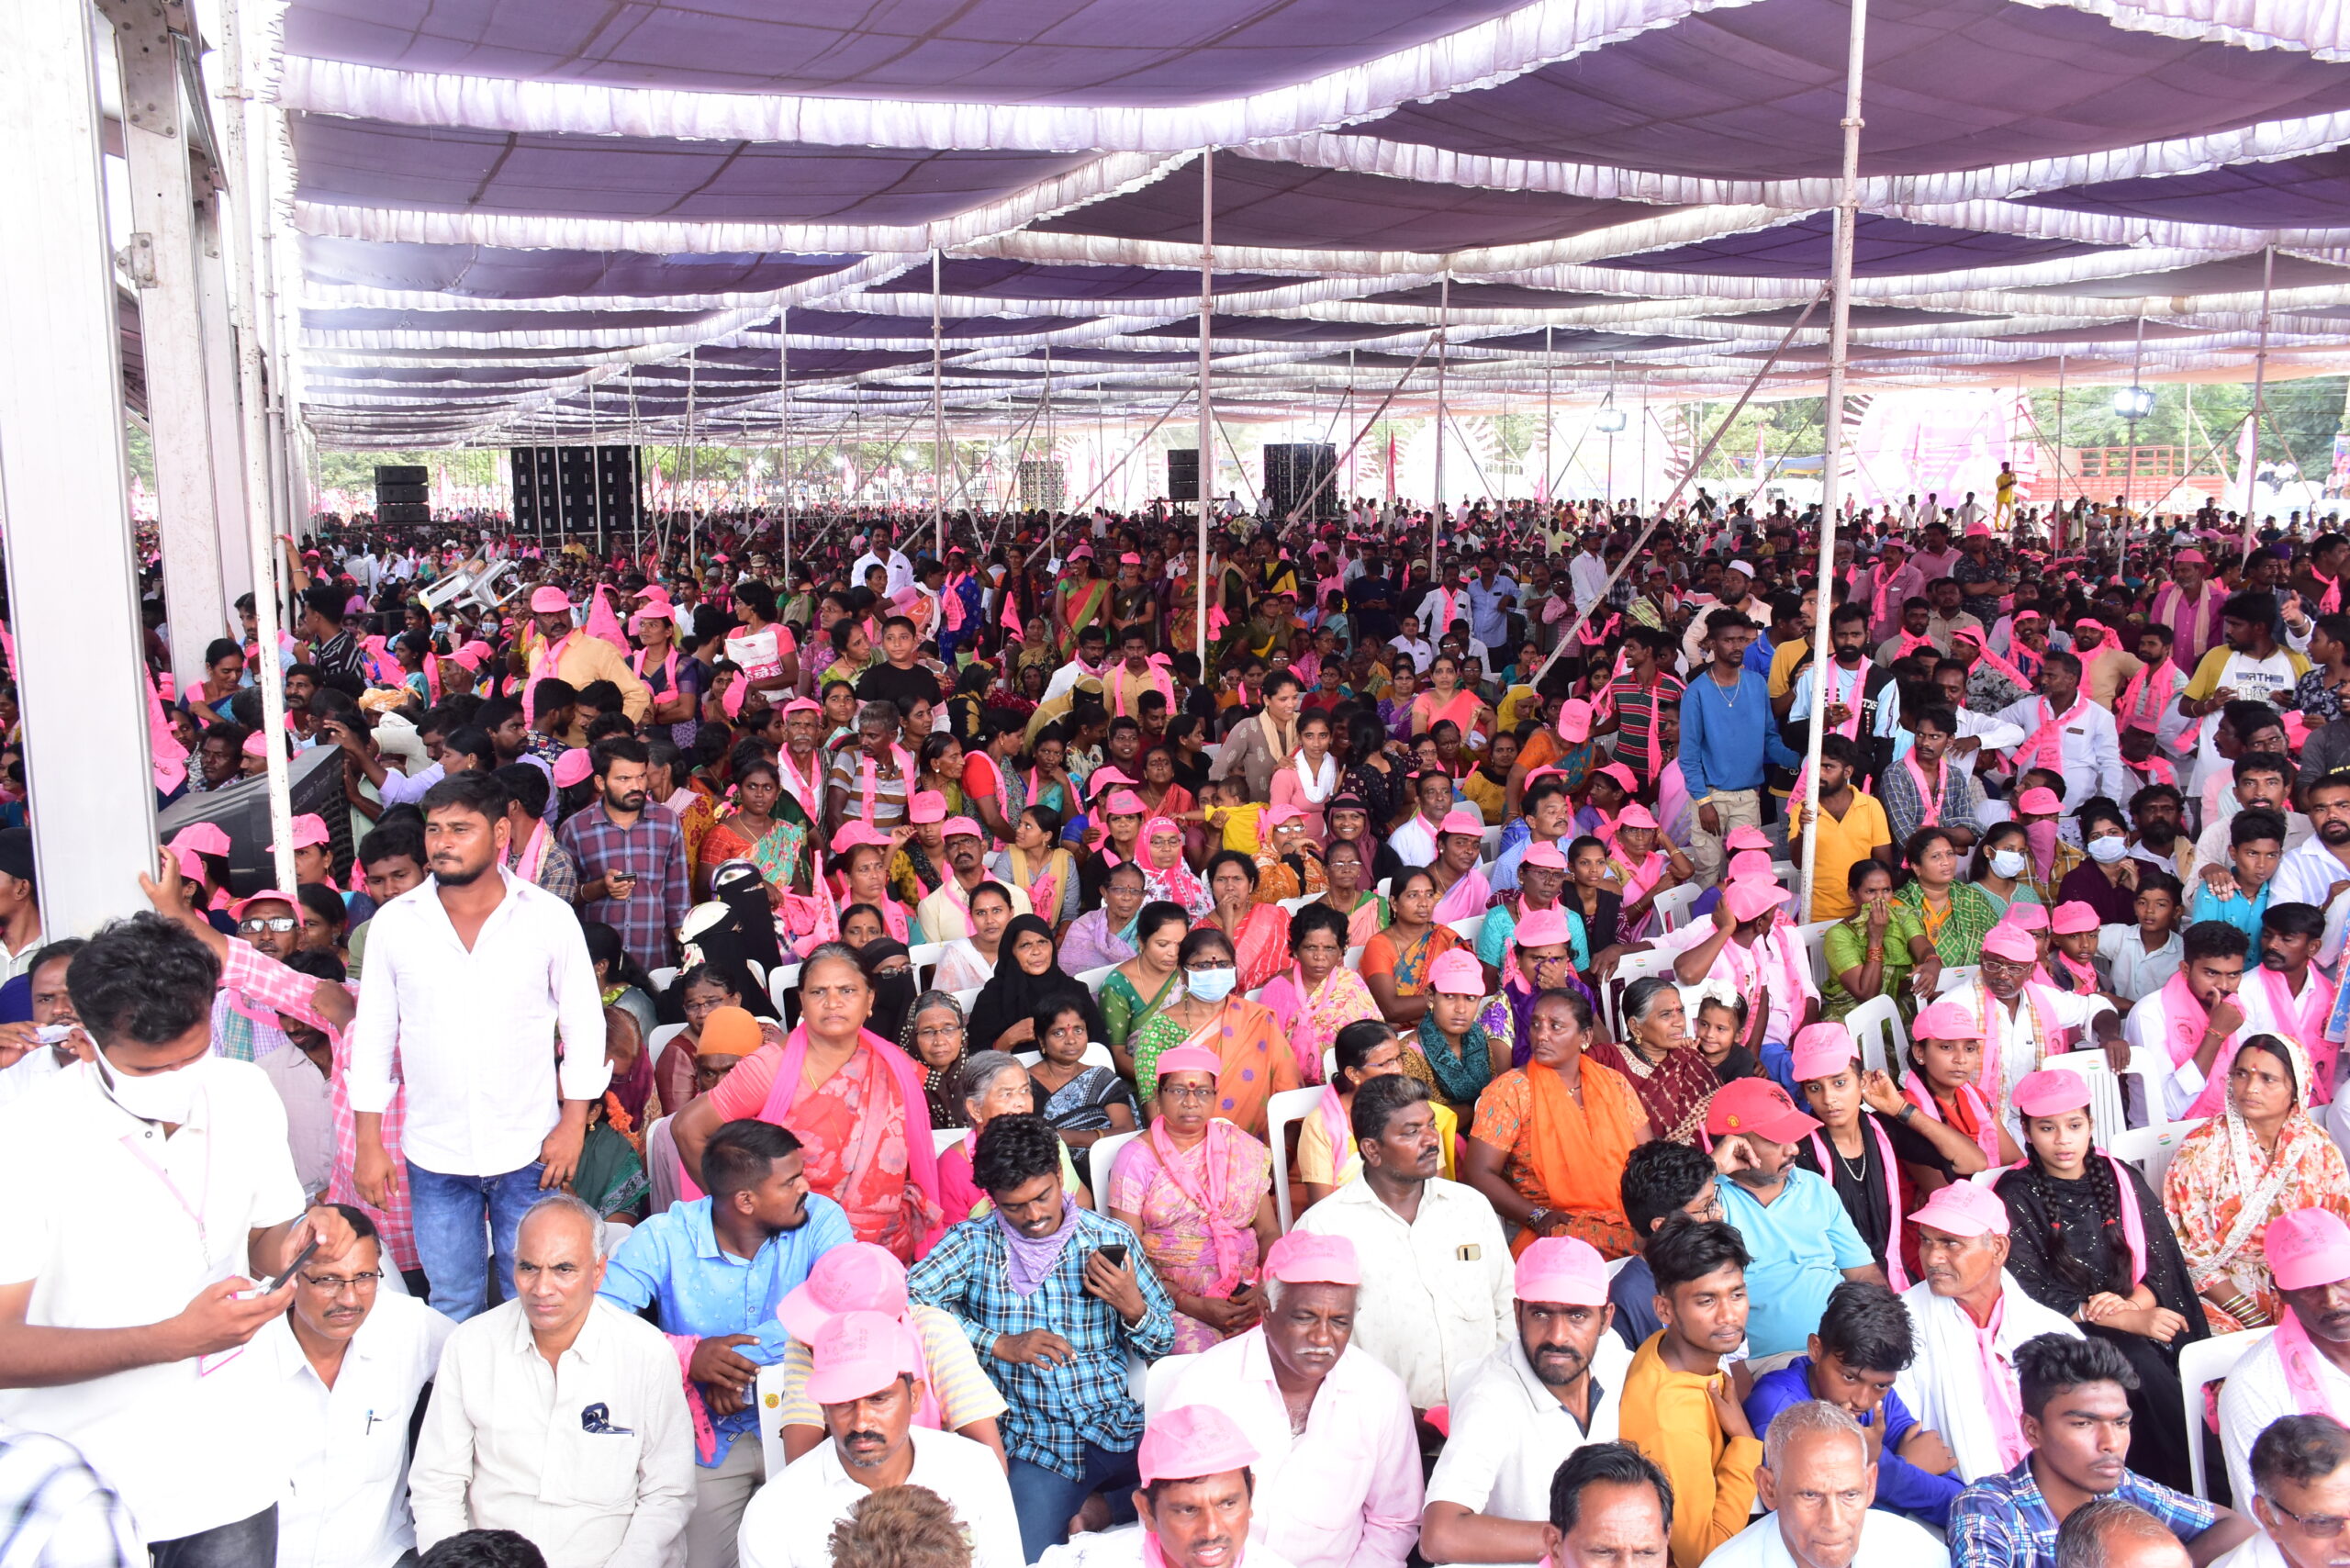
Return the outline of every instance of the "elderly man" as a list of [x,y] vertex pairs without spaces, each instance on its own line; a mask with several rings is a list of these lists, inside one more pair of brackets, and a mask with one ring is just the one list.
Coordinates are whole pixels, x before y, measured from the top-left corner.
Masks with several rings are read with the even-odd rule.
[[1132,1497],[1140,1528],[1084,1534],[1043,1554],[1041,1568],[1292,1568],[1270,1545],[1251,1543],[1254,1505],[1263,1496],[1254,1473],[1260,1456],[1234,1418],[1212,1406],[1193,1405],[1169,1409],[1152,1421],[1136,1455],[1139,1484]]
[[279,1433],[293,1462],[289,1485],[279,1502],[277,1562],[281,1568],[390,1568],[416,1545],[407,1491],[409,1423],[455,1324],[411,1295],[378,1289],[387,1267],[374,1224],[355,1207],[338,1208],[358,1239],[352,1249],[330,1264],[316,1259],[297,1272],[292,1309],[255,1338],[254,1346],[283,1389]]
[[1010,1490],[996,1457],[984,1444],[916,1423],[915,1415],[929,1392],[921,1374],[923,1359],[911,1329],[896,1318],[874,1312],[847,1312],[834,1316],[817,1336],[807,1393],[821,1407],[829,1438],[758,1492],[742,1517],[738,1558],[744,1568],[830,1568],[832,1530],[868,1495],[901,1486],[926,1487],[953,1506],[969,1540],[971,1568],[1020,1568],[1024,1562]]
[[1708,1568],[1904,1568],[1938,1562],[1942,1545],[1930,1532],[1906,1518],[1873,1508],[1878,1471],[1876,1455],[1862,1428],[1840,1406],[1821,1400],[1789,1405],[1772,1419],[1763,1441],[1763,1462],[1756,1475],[1762,1501],[1769,1513],[1715,1551],[1707,1561]]
[[1645,1568],[1663,1562],[1674,1511],[1674,1495],[1662,1471],[1629,1443],[1610,1441],[1590,1443],[1574,1450],[1560,1467],[1550,1489],[1545,1559],[1554,1568]]
[[2020,1429],[2030,1452],[2003,1473],[1976,1477],[1953,1506],[1949,1536],[1953,1568],[2055,1568],[2059,1528],[2068,1515],[2093,1499],[2116,1496],[2164,1521],[2199,1568],[2252,1534],[2250,1523],[2224,1508],[2159,1484],[2127,1469],[2132,1421],[2129,1395],[2137,1375],[2119,1349],[2104,1339],[2081,1338],[2076,1332],[2039,1335],[2017,1347],[2013,1359],[2020,1387]]
[[979,1134],[973,1158],[973,1179],[993,1204],[992,1214],[956,1225],[908,1275],[909,1297],[954,1315],[1009,1403],[1002,1428],[1024,1549],[1032,1562],[1065,1537],[1068,1523],[1091,1495],[1132,1484],[1144,1415],[1128,1384],[1127,1352],[1154,1361],[1172,1349],[1173,1307],[1155,1271],[1143,1265],[1138,1239],[1124,1224],[1067,1202],[1061,1183],[1061,1143],[1053,1129],[1036,1115],[1013,1113],[995,1116]]
[[679,1389],[678,1356],[654,1326],[598,1299],[603,1274],[598,1215],[578,1198],[557,1193],[530,1209],[516,1231],[513,1299],[463,1324],[447,1342],[411,1468],[410,1493],[420,1549],[469,1528],[514,1529],[540,1546],[550,1568],[666,1568],[675,1562],[695,1495],[693,1427]]
[[2350,1512],[2350,1430],[2328,1414],[2283,1416],[2262,1432],[2253,1447],[2250,1467],[2255,1488],[2251,1497],[2251,1512],[2262,1531],[2220,1560],[2220,1568],[2336,1568],[2343,1561],[2342,1521]]
[[1516,1261],[1514,1282],[1516,1335],[1472,1372],[1450,1405],[1449,1434],[1429,1483],[1420,1550],[1431,1562],[1534,1564],[1547,1551],[1552,1479],[1571,1453],[1616,1439],[1620,1398],[1632,1355],[1612,1328],[1607,1271],[1597,1251],[1577,1238],[1542,1238],[1532,1243]]
[[834,754],[826,776],[823,808],[827,839],[854,820],[884,833],[904,823],[916,778],[916,759],[898,743],[901,717],[893,703],[870,701],[861,704],[856,715],[856,745],[841,746]]
[[2188,1551],[2160,1520],[2138,1507],[2116,1497],[2096,1499],[2075,1510],[2058,1531],[2054,1568],[2194,1568]]
[[643,723],[652,711],[652,693],[624,655],[603,638],[587,633],[575,624],[573,604],[563,588],[549,584],[533,589],[530,601],[531,622],[535,636],[526,635],[515,653],[518,661],[527,661],[520,672],[527,677],[526,693],[542,680],[554,678],[578,691],[599,681],[611,681],[620,690],[625,713],[632,723]]
[[1482,1193],[1438,1175],[1442,1159],[1427,1086],[1403,1073],[1368,1080],[1357,1091],[1350,1118],[1363,1172],[1297,1217],[1296,1232],[1348,1239],[1362,1264],[1364,1281],[1353,1323],[1353,1346],[1403,1379],[1411,1405],[1419,1411],[1455,1403],[1472,1368],[1505,1342],[1512,1306],[1509,1251],[1498,1217]]
[[2040,1067],[2046,1057],[2074,1048],[2067,1036],[2087,1034],[2107,1048],[2109,1058],[2125,1058],[2122,1025],[2104,995],[2084,996],[2052,987],[2031,978],[2042,958],[2032,934],[2011,923],[2001,923],[1984,937],[1978,982],[1939,999],[1934,1007],[1960,1010],[1942,1016],[1971,1019],[1974,1032],[1965,1036],[1984,1040],[1983,1091],[2020,1148],[2021,1125],[2010,1103],[2014,1086]]
[[2251,1451],[2263,1432],[2283,1417],[2350,1411],[2350,1226],[2331,1210],[2310,1208],[2282,1215],[2269,1224],[2263,1239],[2273,1278],[2288,1311],[2276,1330],[2244,1354],[2227,1376],[2219,1405],[2221,1436],[2232,1495],[2241,1501],[2259,1490],[2251,1467]]
[[710,1194],[674,1205],[631,1230],[610,1258],[599,1293],[608,1303],[631,1315],[655,1308],[655,1320],[686,1361],[686,1376],[712,1422],[711,1440],[698,1449],[694,1508],[684,1535],[689,1568],[725,1568],[732,1561],[744,1509],[763,1475],[754,1385],[760,1366],[775,1360],[780,1347],[769,1342],[780,1302],[803,1283],[819,1257],[855,1239],[848,1219],[837,1202],[809,1191],[800,1140],[784,1127],[750,1118],[723,1124],[706,1144],[698,1171]]
[[1724,1218],[1738,1229],[1751,1256],[1747,1272],[1751,1308],[1748,1323],[1749,1351],[1759,1358],[1799,1351],[1818,1324],[1830,1294],[1845,1280],[1884,1283],[1884,1274],[1828,1178],[1795,1163],[1797,1146],[1821,1127],[1820,1122],[1798,1110],[1783,1088],[1764,1078],[1736,1079],[1712,1095],[1705,1126],[1711,1138]]
[[79,1044],[87,1039],[73,1004],[67,978],[73,958],[87,944],[83,939],[68,937],[47,945],[36,952],[24,978],[30,1014],[27,1021],[0,1024],[0,1108],[80,1060]]
[[1172,1405],[1207,1404],[1230,1415],[1259,1454],[1251,1540],[1268,1544],[1298,1568],[1342,1568],[1355,1563],[1401,1568],[1416,1540],[1423,1492],[1413,1413],[1399,1377],[1349,1343],[1363,1270],[1346,1238],[1295,1232],[1277,1239],[1262,1260],[1263,1316],[1259,1325],[1198,1355],[1178,1378],[1169,1397]]

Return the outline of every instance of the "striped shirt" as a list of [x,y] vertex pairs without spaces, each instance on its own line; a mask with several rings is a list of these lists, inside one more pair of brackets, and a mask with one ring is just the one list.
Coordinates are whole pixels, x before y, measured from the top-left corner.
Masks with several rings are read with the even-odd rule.
[[125,1568],[146,1563],[150,1555],[140,1544],[126,1506],[67,1441],[47,1435],[0,1428],[0,1562],[14,1568]]

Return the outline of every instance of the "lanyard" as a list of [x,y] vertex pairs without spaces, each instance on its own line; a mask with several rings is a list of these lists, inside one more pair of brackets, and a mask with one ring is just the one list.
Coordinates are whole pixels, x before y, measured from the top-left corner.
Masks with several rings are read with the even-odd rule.
[[[206,1262],[210,1262],[207,1227],[200,1205],[208,1199],[212,1156],[212,1141],[207,1132],[205,1141],[204,1173],[196,1204],[191,1204],[186,1195],[169,1171],[142,1148],[136,1135],[125,1134],[120,1141],[131,1157],[152,1173],[195,1226]],[[208,1111],[208,1094],[205,1105]]]

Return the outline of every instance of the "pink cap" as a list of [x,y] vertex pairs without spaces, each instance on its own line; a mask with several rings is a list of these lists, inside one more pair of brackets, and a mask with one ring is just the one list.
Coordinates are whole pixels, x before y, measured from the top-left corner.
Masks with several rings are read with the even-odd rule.
[[1143,564],[1142,556],[1138,553],[1129,552],[1120,554],[1117,564],[1139,566]]
[[298,915],[301,906],[300,902],[295,894],[280,890],[272,889],[261,891],[243,899],[236,901],[229,905],[229,913],[232,918],[241,919],[245,911],[252,905],[264,902],[278,902],[291,906]]
[[581,782],[590,776],[593,770],[593,757],[588,748],[577,747],[565,751],[552,765],[553,782],[558,788],[569,788]]
[[2037,962],[2039,956],[2037,944],[2030,933],[2017,925],[2003,924],[1994,927],[1984,938],[1982,944],[1982,953],[2016,962]]
[[1147,1486],[1162,1480],[1193,1480],[1247,1469],[1259,1462],[1259,1454],[1231,1417],[1212,1405],[1190,1405],[1162,1413],[1147,1427],[1136,1454],[1139,1480]]
[[196,823],[184,829],[168,841],[167,846],[173,850],[205,855],[225,856],[231,853],[232,846],[228,834],[215,823]]
[[1964,1002],[1946,998],[1930,1003],[1919,1011],[1909,1031],[1913,1038],[1950,1041],[1983,1038],[1981,1021]]
[[1559,722],[1560,734],[1564,740],[1580,743],[1589,738],[1593,720],[1593,709],[1589,702],[1580,699],[1568,699],[1562,703]]
[[566,612],[572,609],[572,603],[565,590],[553,585],[545,585],[535,588],[529,602],[532,613],[545,613]]
[[477,641],[464,644],[450,655],[451,661],[468,670],[477,670],[491,653],[488,644]]
[[1472,951],[1465,947],[1457,946],[1449,949],[1434,961],[1428,970],[1428,986],[1433,991],[1444,994],[1483,996],[1485,992],[1482,967]]
[[845,823],[831,840],[831,851],[835,856],[845,856],[859,846],[890,846],[890,838],[864,821],[859,819]]
[[1555,842],[1534,843],[1523,852],[1520,857],[1520,867],[1530,866],[1563,872],[1569,868],[1564,855]]
[[2011,1098],[2020,1114],[2028,1117],[2053,1116],[2067,1111],[2086,1108],[2091,1102],[2087,1076],[2066,1070],[2043,1069],[2030,1073],[2018,1082]]
[[1324,1283],[1352,1286],[1361,1284],[1361,1269],[1353,1242],[1343,1236],[1292,1230],[1280,1237],[1264,1254],[1262,1276],[1288,1284]]
[[1115,790],[1110,794],[1104,806],[1105,815],[1147,815],[1148,808],[1140,796],[1130,790]]
[[1465,807],[1456,806],[1448,812],[1441,821],[1438,830],[1440,834],[1464,834],[1481,837],[1486,829],[1477,812]]
[[2051,930],[2057,935],[2078,934],[2100,929],[2101,923],[2093,906],[2082,901],[2075,900],[2059,904],[2051,918]]
[[1777,882],[1756,879],[1738,879],[1729,883],[1722,898],[1734,920],[1742,923],[1758,919],[1782,903],[1786,895]]
[[[294,817],[290,825],[293,848],[297,848],[325,846],[330,843],[330,836],[322,817],[316,813],[307,813]],[[274,841],[268,847],[273,853],[277,846]]]
[[844,1405],[874,1394],[904,1374],[920,1374],[921,1367],[908,1328],[896,1318],[876,1312],[851,1311],[840,1314],[828,1322],[811,1344],[811,1368],[806,1385],[807,1395],[819,1405]]
[[905,1267],[886,1249],[872,1243],[850,1241],[833,1246],[817,1259],[805,1280],[778,1303],[775,1316],[795,1337],[811,1345],[823,1329],[838,1315],[861,1311],[901,1319],[908,1304]]
[[1282,804],[1273,806],[1266,812],[1263,819],[1264,826],[1269,830],[1275,829],[1291,823],[1301,823],[1304,820],[1303,812],[1293,805]]
[[1752,1134],[1780,1144],[1797,1141],[1822,1126],[1818,1120],[1797,1109],[1785,1089],[1766,1078],[1736,1079],[1718,1090],[1707,1103],[1706,1131],[1716,1137],[1730,1134]]
[[813,699],[802,697],[794,699],[783,706],[780,711],[786,717],[801,712],[822,714],[823,711],[822,704]]
[[1564,915],[1559,909],[1529,911],[1518,921],[1512,934],[1512,942],[1520,948],[1533,948],[1558,946],[1572,946],[1572,935]]
[[1978,521],[1966,526],[1963,537],[1969,538],[1989,538],[1992,532],[1986,523]]
[[1774,862],[1768,851],[1749,849],[1738,851],[1730,857],[1728,868],[1729,879],[1761,877],[1765,879],[1775,879],[1776,874]]
[[2044,786],[2036,786],[2023,791],[2016,804],[2017,815],[2054,815],[2062,812],[2062,801],[2053,790]]
[[2004,1201],[1988,1188],[1968,1180],[1937,1189],[1923,1205],[1910,1216],[1911,1224],[1961,1238],[1990,1234],[2008,1235],[2011,1225]]
[[2283,1290],[2299,1290],[2350,1279],[2350,1226],[2329,1209],[2309,1208],[2289,1212],[2270,1222],[2264,1238],[2264,1247],[2275,1282]]
[[1639,785],[1637,778],[1627,765],[1620,763],[1609,763],[1594,770],[1595,776],[1604,776],[1615,782],[1628,794],[1637,793]]
[[919,790],[913,796],[908,809],[908,819],[918,825],[943,822],[947,814],[946,796],[941,792],[933,790]]
[[1741,825],[1733,829],[1725,842],[1726,847],[1732,852],[1754,850],[1769,851],[1772,846],[1769,839],[1760,829],[1750,825]]
[[2176,553],[2172,558],[2173,565],[2190,565],[2208,566],[2209,562],[2208,557],[2199,549],[2188,548]]
[[1093,558],[1094,553],[1090,543],[1080,543],[1069,552],[1067,558],[1070,560]]
[[1850,1064],[1858,1053],[1847,1027],[1838,1023],[1815,1024],[1798,1031],[1792,1044],[1792,1077],[1799,1083],[1832,1075]]
[[1155,1066],[1158,1077],[1162,1081],[1170,1074],[1181,1071],[1203,1071],[1213,1079],[1220,1076],[1224,1065],[1217,1053],[1203,1046],[1184,1045],[1162,1053],[1158,1057]]
[[1098,796],[1102,790],[1113,785],[1132,786],[1136,782],[1113,764],[1106,764],[1094,769],[1088,777],[1086,782],[1089,791]]
[[1589,1243],[1573,1237],[1541,1237],[1530,1244],[1515,1264],[1514,1294],[1518,1301],[1595,1306],[1608,1302],[1608,1279],[1605,1260]]
[[1626,807],[1617,819],[1615,825],[1617,829],[1656,829],[1660,826],[1653,814],[1646,808],[1636,801]]
[[241,746],[241,754],[246,756],[260,758],[267,756],[267,738],[264,732],[256,730],[246,736]]
[[942,826],[942,836],[947,838],[966,836],[983,839],[988,835],[978,822],[967,816],[957,816],[947,820]]
[[2000,921],[1995,924],[2013,925],[2029,933],[2048,929],[2050,923],[2048,913],[2044,907],[2035,902],[2020,902],[2011,904]]

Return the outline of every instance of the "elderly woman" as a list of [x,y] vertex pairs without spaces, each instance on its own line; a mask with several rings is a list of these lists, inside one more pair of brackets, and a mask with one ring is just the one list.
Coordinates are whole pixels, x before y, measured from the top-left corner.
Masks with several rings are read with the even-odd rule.
[[[1357,1091],[1372,1079],[1404,1073],[1406,1049],[1395,1032],[1382,1020],[1371,1019],[1349,1025],[1340,1031],[1334,1050],[1336,1069],[1314,1113],[1301,1121],[1296,1160],[1297,1177],[1304,1188],[1308,1207],[1360,1174],[1361,1166],[1350,1121]],[[1454,1110],[1441,1103],[1430,1105],[1440,1151],[1440,1174],[1453,1180],[1460,1123]]]
[[836,825],[856,821],[884,832],[907,821],[907,807],[919,771],[914,756],[898,743],[901,718],[892,702],[867,701],[856,712],[856,745],[836,751],[826,778],[825,820]]
[[2228,1067],[2225,1111],[2189,1133],[2166,1172],[2164,1203],[2214,1332],[2269,1327],[2278,1322],[2284,1306],[2267,1265],[2264,1244],[2268,1226],[2281,1214],[2320,1206],[2350,1219],[2350,1175],[2341,1152],[2309,1115],[2310,1066],[2300,1045],[2269,1033],[2244,1039]]
[[1164,1053],[1156,1086],[1159,1111],[1147,1137],[1131,1141],[1120,1154],[1108,1184],[1108,1211],[1140,1236],[1145,1258],[1167,1289],[1176,1308],[1175,1352],[1199,1351],[1256,1325],[1261,1312],[1254,1278],[1260,1258],[1279,1235],[1270,1186],[1274,1160],[1266,1144],[1217,1113],[1225,1066],[1214,1050],[1189,1044]]
[[1196,923],[1197,929],[1217,929],[1227,940],[1237,956],[1239,976],[1237,990],[1249,992],[1268,983],[1280,970],[1287,958],[1289,913],[1276,905],[1257,902],[1255,895],[1260,874],[1252,859],[1236,851],[1219,851],[1208,863],[1209,884],[1215,903],[1204,919]]
[[1463,1159],[1464,1180],[1486,1196],[1505,1222],[1519,1226],[1512,1249],[1518,1254],[1540,1236],[1578,1236],[1608,1258],[1628,1257],[1639,1249],[1621,1206],[1621,1180],[1629,1152],[1652,1136],[1635,1091],[1621,1075],[1587,1058],[1594,1016],[1589,1002],[1578,992],[1552,990],[1537,998],[1530,1023],[1531,1053],[1528,1065],[1499,1075],[1480,1098]]
[[[707,964],[696,964],[683,972],[673,983],[669,993],[677,998],[684,1015],[685,1030],[668,1039],[655,1068],[655,1081],[662,1107],[674,1114],[704,1090],[696,1086],[702,1047],[700,1036],[711,1016],[721,1008],[743,1010],[744,996],[722,971]],[[769,1036],[779,1041],[783,1036],[778,1029]]]
[[898,1042],[901,1049],[923,1069],[925,1095],[934,1129],[965,1126],[958,1070],[969,1051],[964,1011],[958,1002],[946,989],[922,992],[911,1007]]
[[1657,1137],[1695,1146],[1718,1078],[1703,1055],[1691,1044],[1680,990],[1670,975],[1634,980],[1622,994],[1621,1010],[1627,1032],[1625,1040],[1594,1042],[1588,1048],[1589,1058],[1618,1071],[1630,1083]]
[[1039,1114],[1058,1131],[1069,1148],[1089,1148],[1105,1136],[1136,1129],[1136,1106],[1132,1090],[1113,1068],[1083,1061],[1090,1038],[1084,1015],[1067,997],[1058,997],[1040,1005],[1035,1021],[1040,1058],[1030,1070]]
[[971,1041],[977,1049],[1011,1050],[1033,1048],[1034,1019],[1039,1005],[1049,997],[1069,997],[1087,1019],[1090,1038],[1105,1033],[1090,992],[1059,967],[1051,927],[1037,914],[1022,914],[1010,921],[1002,942],[1002,959],[973,1004],[970,1024]]
[[1999,918],[1989,898],[1976,885],[1957,880],[1962,863],[1952,834],[1941,827],[1927,827],[1913,834],[1904,847],[1904,857],[1915,879],[1898,892],[1896,899],[1914,913],[1935,955],[1944,966],[1967,966],[1980,963],[1982,939]]
[[[937,1158],[940,1200],[948,1222],[981,1217],[992,1212],[992,1202],[972,1179],[972,1158],[980,1131],[997,1115],[1034,1114],[1035,1095],[1027,1071],[1015,1058],[1006,1052],[990,1050],[974,1052],[960,1068],[963,1119],[969,1131]],[[1061,1150],[1062,1189],[1082,1206],[1091,1207],[1065,1142]]]
[[1310,904],[1294,913],[1290,926],[1291,967],[1267,984],[1259,1000],[1273,1014],[1278,1028],[1289,1038],[1302,1081],[1309,1085],[1324,1081],[1324,1053],[1332,1047],[1339,1032],[1355,1022],[1380,1017],[1378,1006],[1358,974],[1344,966],[1346,920],[1327,904]]
[[1147,896],[1142,869],[1131,861],[1121,861],[1107,871],[1102,883],[1102,907],[1079,914],[1063,934],[1061,958],[1074,975],[1122,963],[1135,957],[1135,922]]
[[1193,921],[1204,916],[1214,905],[1214,897],[1191,869],[1184,857],[1185,834],[1181,825],[1163,816],[1147,822],[1141,834],[1141,866],[1148,899],[1178,903]]
[[1343,796],[1329,808],[1330,839],[1323,858],[1326,887],[1320,902],[1340,913],[1348,921],[1347,946],[1361,947],[1388,922],[1388,901],[1371,888],[1371,868],[1377,850],[1367,831],[1368,816],[1358,799]]
[[1427,1009],[1427,980],[1434,960],[1460,943],[1457,933],[1431,920],[1437,898],[1436,881],[1427,868],[1412,868],[1391,883],[1390,923],[1366,944],[1360,972],[1388,1022],[1402,1029],[1416,1027]]
[[1183,987],[1180,996],[1151,1014],[1129,1038],[1147,1123],[1156,1108],[1158,1058],[1183,1045],[1203,1047],[1219,1058],[1218,1094],[1209,1112],[1259,1136],[1267,1127],[1267,1102],[1273,1093],[1301,1086],[1293,1055],[1268,1009],[1237,994],[1232,944],[1214,927],[1201,927],[1185,935],[1178,954]]
[[1001,941],[1015,912],[1008,890],[999,883],[985,880],[968,894],[966,935],[946,944],[932,980],[941,989],[960,991],[984,985],[996,974],[1002,955]]
[[1255,861],[1259,875],[1252,896],[1260,905],[1309,896],[1320,897],[1328,884],[1322,850],[1308,835],[1306,821],[1297,807],[1280,804],[1265,814],[1264,839]]

